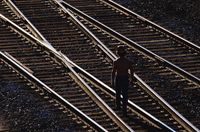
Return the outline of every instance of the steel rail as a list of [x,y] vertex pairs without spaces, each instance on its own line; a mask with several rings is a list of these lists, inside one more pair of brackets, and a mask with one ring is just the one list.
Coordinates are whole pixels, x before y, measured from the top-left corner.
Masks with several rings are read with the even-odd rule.
[[194,83],[198,86],[200,86],[200,78],[197,77],[186,71],[170,62],[154,53],[151,51],[147,49],[133,41],[124,36],[119,33],[115,31],[109,27],[96,20],[93,18],[82,12],[76,8],[67,3],[63,1],[61,1],[61,3],[75,13],[82,17],[88,21],[92,23],[106,32],[117,39],[118,40],[124,43],[129,46],[129,47],[134,49],[138,51],[139,52],[144,54],[150,58],[155,60],[157,61],[164,66],[169,68],[181,76],[182,76],[187,79]]
[[50,96],[55,99],[59,102],[64,106],[71,110],[73,112],[86,122],[91,125],[94,129],[98,131],[102,131],[107,132],[107,130],[106,130],[101,126],[89,117],[86,115],[81,111],[74,106],[61,96],[45,84],[42,82],[31,73],[24,67],[24,65],[17,63],[20,62],[6,52],[4,52],[0,51],[0,57],[10,65],[16,69],[22,74],[25,76],[32,82],[38,86],[42,89],[46,91],[48,96]]
[[129,132],[129,131],[133,131],[127,124],[122,121],[108,105],[94,92],[80,76],[74,70],[69,63],[69,59],[63,54],[60,52],[59,52],[50,45],[47,43],[36,38],[20,27],[11,21],[1,14],[0,13],[0,18],[6,22],[11,26],[15,28],[13,29],[21,33],[32,41],[38,44],[48,50],[51,54],[52,55],[58,58],[64,66],[70,70],[72,74],[71,74],[73,78],[83,89],[97,104],[114,122],[124,131]]
[[182,42],[187,43],[186,47],[187,46],[191,47],[195,50],[199,52],[200,52],[200,46],[197,45],[187,40],[172,32],[164,28],[149,20],[134,12],[130,10],[115,2],[111,0],[99,0],[101,1],[108,4],[114,8],[118,10],[119,10],[127,15],[134,17],[135,17],[150,25],[158,29],[164,33],[170,36],[172,36],[176,38],[177,39]]
[[[139,83],[143,85],[143,88],[145,85],[145,91],[148,91],[149,94],[154,97],[157,98],[163,107],[167,108],[167,111],[175,117],[179,123],[183,125],[184,127],[185,128],[190,131],[199,131],[198,128],[197,128],[186,119],[180,114],[172,107],[163,99],[159,96],[157,96],[158,94],[154,91],[144,82],[135,74],[134,76],[136,77],[139,82]],[[156,60],[159,60],[160,63],[160,60],[163,64],[163,60],[169,67],[172,67],[176,69],[180,69],[181,72],[185,72],[185,74],[187,74],[193,78],[193,77],[194,76],[181,69],[175,65],[164,59],[160,57],[148,50],[142,47],[136,43],[135,42],[131,42],[138,45],[138,47],[141,47],[142,51],[144,50],[143,54],[144,53],[150,54],[147,52],[151,52],[149,53],[153,55],[149,56],[152,57]],[[80,14],[85,17],[86,16],[88,20],[95,23],[96,24],[97,22],[97,26],[101,27],[102,25],[107,32],[107,30],[113,32],[118,36],[118,35],[124,37],[118,33],[114,31],[108,27],[95,20],[89,16],[83,13],[74,7],[73,7],[65,2],[64,1],[60,1],[63,2],[65,4],[67,4],[67,8],[68,7],[74,11],[78,14]],[[90,78],[94,79],[95,77],[91,77],[93,76],[82,69],[81,70],[79,69],[81,71]],[[95,78],[95,83],[96,82],[102,86],[103,85],[101,81],[100,83],[97,78],[97,80]],[[194,78],[198,79],[196,80],[198,81],[196,82],[200,82],[200,79],[199,79],[195,77]],[[129,43],[130,42],[132,41],[128,39]],[[108,88],[108,85],[107,87],[103,86],[103,87]],[[116,60],[116,58],[118,57],[114,56]],[[113,90],[109,89],[110,90],[114,92]],[[126,39],[128,38],[123,37]],[[110,33],[109,31],[108,33]],[[130,46],[129,44],[128,46]]]
[[[17,64],[21,66],[25,69],[26,69],[26,72],[27,70],[30,74],[34,74],[34,73],[31,69],[24,65],[19,61],[17,60],[7,52],[2,53],[4,52],[1,53],[3,54],[15,61]],[[1,51],[0,50],[0,52],[1,52]]]

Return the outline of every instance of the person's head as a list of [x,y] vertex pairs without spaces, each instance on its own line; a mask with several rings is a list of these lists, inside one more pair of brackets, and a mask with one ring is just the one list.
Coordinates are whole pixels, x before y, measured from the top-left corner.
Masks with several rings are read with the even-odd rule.
[[118,46],[117,49],[117,53],[120,57],[124,57],[126,54],[126,50],[125,46]]

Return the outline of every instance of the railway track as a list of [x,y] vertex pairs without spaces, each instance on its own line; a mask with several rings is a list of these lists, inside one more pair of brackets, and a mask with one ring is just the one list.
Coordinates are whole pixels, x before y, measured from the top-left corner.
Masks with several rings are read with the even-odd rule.
[[[83,90],[69,75],[70,74],[66,74],[67,72],[66,68],[64,68],[55,63],[49,56],[49,55],[40,49],[32,43],[16,34],[10,31],[10,29],[5,29],[8,28],[4,25],[1,29],[1,43],[1,51],[5,51],[7,52],[16,58],[23,64],[33,71],[34,71],[34,75],[47,85],[52,88],[67,100],[79,109],[91,117],[95,119],[96,122],[98,122],[108,130],[112,129],[116,130],[120,130],[120,129],[97,105]],[[97,118],[100,117],[102,118]]]
[[130,39],[142,46],[148,49],[178,66],[189,72],[197,77],[200,77],[200,56],[199,58],[200,47],[188,41],[183,39],[176,35],[164,29],[142,17],[136,14],[117,4],[111,0],[97,0],[99,1],[91,0],[86,1],[82,0],[76,1],[78,0],[63,0],[67,3],[77,8],[90,16],[95,19],[108,26]]
[[[151,53],[153,52],[146,50],[140,46],[132,46],[137,44],[121,35],[120,35],[108,27],[105,26],[94,19],[93,19],[69,5],[65,3],[62,4],[66,6],[65,7],[70,9],[81,17],[76,17],[85,24],[85,26],[93,32],[106,46],[110,48],[110,50],[114,51],[115,47],[122,44],[128,45],[132,55],[130,59],[137,58],[136,62],[137,64],[136,69],[136,73],[149,85],[165,99],[185,117],[199,127],[198,119],[196,118],[198,115],[198,110],[199,106],[197,102],[198,102],[199,85],[199,81],[198,77],[192,76],[197,79],[197,85],[195,80],[194,82],[189,81],[185,71],[180,73],[178,69],[173,67],[169,66],[169,62],[166,63],[162,61],[160,62],[160,56],[152,57],[156,55]],[[191,107],[188,109],[182,109],[185,107]],[[175,72],[169,70],[169,68],[173,69]],[[184,75],[186,77],[180,77]],[[156,63],[152,63],[156,61],[157,59]],[[153,62],[152,60],[153,57]],[[183,104],[184,101],[184,106]]]
[[64,130],[83,131],[93,131],[94,129],[90,125],[85,123],[85,121],[76,115],[70,110],[68,105],[63,105],[58,103],[56,99],[51,97],[50,93],[46,91],[36,83],[32,81],[34,79],[26,75],[21,72],[25,69],[20,69],[19,66],[8,59],[12,59],[1,51],[0,53],[0,76],[1,82],[0,84],[1,88],[0,92],[3,97],[0,107],[1,107],[0,114],[1,112],[1,120],[0,131],[26,131],[30,130],[39,131],[60,131]]
[[[1,43],[1,51],[5,51],[7,52],[16,58],[30,70],[34,76],[38,78],[61,95],[79,109],[91,117],[95,121],[101,125],[107,130],[112,130],[119,131],[122,129],[112,121],[112,119],[107,116],[104,111],[99,108],[93,100],[92,101],[78,84],[72,79],[68,70],[61,65],[57,64],[54,59],[51,58],[47,52],[43,48],[45,47],[38,47],[37,43],[43,43],[41,42],[36,42],[40,40],[35,39],[30,35],[11,22],[7,21],[2,15],[1,17],[2,21],[1,26]],[[129,113],[134,120],[126,120],[134,129],[139,130],[156,130],[153,126],[147,124],[149,121],[138,117],[137,115],[130,111]],[[110,96],[109,99],[112,104],[108,104],[111,106],[114,104],[113,100]],[[28,38],[24,38],[23,36],[24,35]]]
[[[68,25],[73,27],[67,31],[68,33],[66,34],[66,30],[65,32],[60,32],[60,28],[61,29],[65,29],[65,27],[62,27],[64,25],[56,23],[56,25],[61,25],[61,27],[56,30],[56,26],[51,29],[47,27],[47,25],[51,25],[46,22],[49,21],[53,25],[55,25],[54,20],[52,23],[52,18],[46,20],[41,18],[43,17],[41,16],[37,20],[37,13],[34,19],[34,17],[30,16],[29,20],[30,18],[31,21],[41,32],[56,48],[56,49],[60,50],[68,56],[82,67],[108,84],[108,80],[110,79],[109,75],[110,76],[111,65],[108,60],[106,62],[105,57],[100,54],[96,47],[92,42],[91,40],[87,39],[87,36],[86,36],[82,33],[81,32],[73,22],[71,19],[68,19]],[[151,98],[147,96],[149,95],[144,94],[143,91],[141,93],[141,88],[138,88],[141,86],[133,86],[137,88],[130,93],[132,93],[131,97],[138,97],[145,98],[144,100],[150,100],[142,102],[141,99],[139,102],[138,99],[139,98],[135,98],[135,100],[132,98],[134,101],[138,101],[138,102],[141,106],[143,104],[146,109],[148,109],[150,104],[156,104],[151,100],[153,99],[145,99],[147,98]],[[184,129],[182,128],[176,128],[181,126],[175,124],[176,121],[172,121],[170,124],[177,130]],[[65,34],[66,35],[68,34],[77,34],[78,31],[78,35],[71,35],[69,39],[65,40],[66,36],[61,36],[61,34]],[[34,6],[37,10],[39,7],[40,2],[36,7],[32,4],[30,4],[32,11]],[[81,42],[82,45],[78,45],[77,43],[72,43],[74,39],[74,38],[78,41],[76,42]],[[46,2],[47,3],[44,2],[47,6],[52,7],[48,9],[54,9],[50,3]],[[81,51],[77,51],[76,45],[80,47],[83,46],[83,48],[81,48]],[[105,72],[101,75],[98,72],[100,69]],[[70,40],[73,40],[67,45],[66,46],[66,42]],[[83,44],[84,40],[87,44],[89,41],[89,46],[88,44],[84,45]],[[157,111],[158,111],[163,108],[158,107]],[[28,12],[26,16],[27,16],[32,13]],[[160,116],[160,114],[155,113],[153,114]],[[167,116],[170,121],[170,115],[167,115]],[[88,56],[89,53],[93,55],[94,56]],[[81,58],[84,54],[86,58]],[[150,108],[152,112],[156,110]],[[50,32],[52,30],[51,34],[44,31],[46,31]],[[62,50],[64,49],[68,49],[71,48],[70,50]],[[95,55],[97,58],[92,59]],[[45,24],[45,27],[40,25]],[[105,95],[101,97],[104,97],[106,101]],[[27,4],[23,2],[22,2],[22,4]],[[25,13],[24,9],[22,13]],[[113,49],[116,45],[111,48]],[[60,37],[55,35],[60,35]],[[136,93],[137,93],[136,95],[132,95]],[[46,30],[46,29],[50,29],[51,30]],[[138,93],[139,93],[140,96],[138,96]],[[164,116],[163,111],[161,113],[163,114]],[[167,118],[165,117],[160,117],[163,118]],[[65,15],[63,15],[64,17],[65,19]],[[38,25],[37,27],[37,23],[38,21]],[[81,38],[80,40],[77,38]],[[113,107],[112,104],[111,107]],[[15,3],[18,4],[20,3]],[[75,47],[73,48],[70,47]],[[97,91],[99,90],[94,90]],[[107,103],[110,104],[112,103]]]
[[[33,3],[25,1],[16,2],[17,6],[27,17],[40,31],[55,48],[62,51],[64,53],[71,59],[85,69],[108,84],[108,80],[110,79],[110,75],[111,65],[109,61],[105,61],[105,57],[101,55],[94,44],[89,40],[85,34],[80,31],[70,18],[63,21],[60,16],[63,16],[64,19],[68,15],[59,14],[54,14],[56,9],[58,11],[55,7],[52,7],[51,3],[45,2],[38,2]],[[131,100],[141,105],[145,105],[142,107],[148,109],[155,115],[160,116],[159,112],[161,108],[160,107],[156,108],[157,112],[154,111],[156,110],[148,105],[154,104],[148,95],[144,94],[143,91],[141,93],[141,88],[137,88],[137,85],[134,90],[130,92],[132,98]],[[48,11],[49,15],[51,16],[48,20],[43,14],[44,10],[38,10],[41,9],[45,9],[48,7]],[[169,120],[171,120],[170,115],[166,114],[168,117],[167,121],[165,116],[161,116],[162,120],[165,120],[165,122],[170,122]],[[171,124],[174,128],[178,129],[173,120],[172,122],[167,124]],[[143,63],[148,66],[150,65],[147,58]],[[161,67],[160,71],[168,72],[169,71],[162,68]],[[160,66],[156,62],[153,66],[154,67],[155,65]],[[148,67],[148,70],[153,69],[152,67]],[[54,13],[50,14],[51,9],[52,13],[55,8]],[[59,20],[59,24],[58,21],[53,21],[53,19]],[[63,36],[71,34],[69,37]],[[138,96],[140,99],[139,101],[138,98],[134,98]],[[33,16],[31,12],[35,12]],[[81,42],[81,45],[77,43],[77,42]],[[97,72],[101,70],[101,74]],[[145,100],[141,101],[141,99],[142,98]],[[63,26],[64,24],[69,26]],[[57,25],[54,28],[53,25]],[[77,49],[77,46],[81,48]],[[116,45],[111,48],[113,49]],[[43,5],[43,7],[40,6]],[[91,54],[91,56],[88,55]],[[141,57],[141,55],[138,56]],[[115,43],[118,44],[120,43]],[[136,59],[135,55],[134,56]]]

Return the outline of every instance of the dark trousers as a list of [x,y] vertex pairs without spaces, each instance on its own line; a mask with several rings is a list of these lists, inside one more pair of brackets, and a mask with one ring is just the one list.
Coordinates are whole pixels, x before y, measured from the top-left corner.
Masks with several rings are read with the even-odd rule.
[[[126,116],[127,112],[128,96],[128,84],[129,86],[128,76],[117,76],[115,80],[115,84],[116,96],[116,107],[119,108],[120,108],[121,104],[122,101],[123,111],[123,112]],[[121,97],[122,94],[122,99]]]

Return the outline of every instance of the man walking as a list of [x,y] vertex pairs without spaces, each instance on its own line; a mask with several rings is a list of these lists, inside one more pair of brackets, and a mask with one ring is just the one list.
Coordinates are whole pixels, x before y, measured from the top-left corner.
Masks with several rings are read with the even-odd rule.
[[[120,110],[121,104],[122,101],[123,113],[125,117],[127,114],[128,95],[129,79],[129,72],[130,70],[131,80],[133,80],[133,71],[131,62],[129,61],[125,58],[126,52],[125,47],[123,46],[118,46],[117,51],[117,53],[119,57],[116,61],[115,60],[113,64],[112,77],[112,86],[115,88],[116,92],[116,108]],[[122,99],[121,97],[122,94]]]

